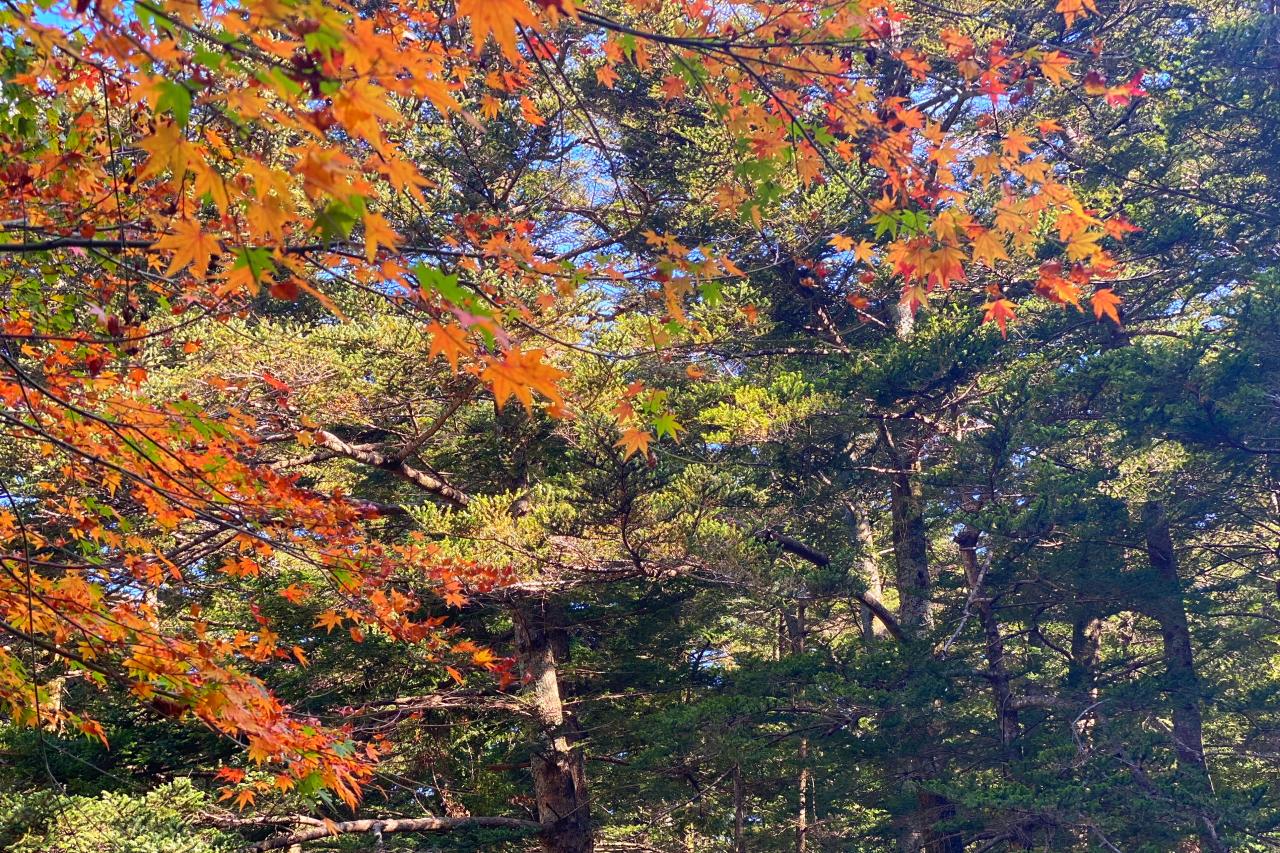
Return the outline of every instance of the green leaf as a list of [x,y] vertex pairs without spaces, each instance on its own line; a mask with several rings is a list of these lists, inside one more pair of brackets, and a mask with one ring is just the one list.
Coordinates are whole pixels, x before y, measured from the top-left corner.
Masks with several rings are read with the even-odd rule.
[[161,94],[157,101],[157,110],[170,110],[179,126],[185,127],[188,123],[192,106],[192,99],[190,91],[184,83],[172,81],[162,81],[159,85]]

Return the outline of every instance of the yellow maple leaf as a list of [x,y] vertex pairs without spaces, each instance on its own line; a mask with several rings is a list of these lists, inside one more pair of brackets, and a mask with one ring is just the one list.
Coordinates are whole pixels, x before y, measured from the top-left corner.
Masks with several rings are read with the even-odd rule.
[[853,239],[845,235],[838,234],[831,237],[827,243],[838,251],[843,252],[852,251],[854,247]]
[[138,178],[144,179],[158,174],[168,168],[175,178],[179,178],[186,172],[186,167],[194,152],[192,145],[185,139],[180,128],[171,121],[157,126],[153,133],[139,140],[137,144],[150,155]]
[[1070,83],[1072,78],[1069,70],[1073,62],[1067,55],[1057,50],[1048,52],[1037,62],[1038,66],[1045,78],[1055,86],[1062,86]]
[[367,260],[372,263],[377,254],[379,246],[394,248],[401,239],[399,234],[391,227],[389,222],[380,214],[366,211],[363,215],[366,255]]
[[165,275],[171,276],[190,265],[193,276],[203,279],[207,273],[211,257],[222,250],[217,238],[203,231],[199,223],[190,219],[182,219],[172,226],[171,233],[155,241],[153,248],[173,251],[173,256]]
[[987,267],[994,268],[996,260],[1008,260],[1009,257],[1005,248],[1003,239],[993,230],[986,229],[972,239],[972,256],[975,261],[982,261]]
[[245,217],[250,227],[250,233],[255,239],[265,243],[282,243],[284,239],[284,229],[290,218],[290,212],[283,201],[278,196],[272,196],[255,203],[249,204],[245,211]]
[[197,159],[191,163],[194,174],[194,189],[197,197],[208,195],[221,214],[225,214],[230,204],[230,200],[226,181],[217,171],[203,161]]
[[475,54],[479,54],[488,35],[492,34],[506,56],[514,61],[520,58],[517,46],[517,24],[535,30],[539,28],[537,19],[524,0],[457,0],[457,15],[461,18],[470,18]]

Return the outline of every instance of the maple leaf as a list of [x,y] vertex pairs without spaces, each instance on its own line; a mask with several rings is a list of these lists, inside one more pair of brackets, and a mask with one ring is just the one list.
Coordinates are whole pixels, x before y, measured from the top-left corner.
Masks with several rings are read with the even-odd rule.
[[1134,225],[1122,216],[1117,215],[1107,220],[1104,224],[1104,228],[1108,236],[1117,240],[1123,239],[1124,235],[1141,231],[1142,229]]
[[602,85],[609,89],[613,89],[619,77],[612,65],[606,64],[598,68],[595,72],[595,79]]
[[184,137],[181,129],[173,122],[166,122],[158,125],[151,134],[139,140],[137,145],[149,154],[148,160],[138,176],[141,180],[158,174],[168,168],[175,178],[180,178],[186,170],[187,165],[194,153],[194,148]]
[[998,153],[992,152],[974,157],[973,162],[973,173],[975,177],[982,178],[984,187],[992,178],[998,178],[1000,174],[1000,157]]
[[1033,153],[1030,144],[1033,138],[1017,129],[1011,129],[1004,137],[1001,143],[1002,148],[1009,156],[1016,157],[1023,153]]
[[190,265],[193,276],[200,278],[206,277],[211,257],[222,250],[217,238],[203,231],[199,223],[189,219],[182,219],[172,226],[172,233],[155,241],[153,248],[173,251],[173,256],[165,275],[171,276]]
[[459,357],[465,351],[470,349],[470,344],[465,330],[455,325],[444,326],[434,322],[427,327],[427,333],[430,339],[428,357],[433,358],[440,354],[444,354],[455,374],[458,368]]
[[308,590],[292,582],[286,587],[279,590],[279,595],[292,603],[296,605],[301,603],[307,596]]
[[1070,82],[1072,78],[1069,69],[1073,62],[1067,55],[1055,50],[1047,53],[1037,62],[1038,66],[1045,78],[1055,86],[1063,86]]
[[656,434],[660,438],[664,435],[668,435],[672,438],[678,440],[678,432],[686,429],[678,423],[670,412],[666,412],[654,419],[653,423]]
[[999,298],[987,303],[984,307],[986,311],[983,322],[995,322],[998,326],[1003,337],[1007,337],[1007,323],[1015,318],[1014,312],[1015,306],[1013,302],[1004,298]]
[[1117,326],[1122,325],[1118,310],[1121,299],[1109,287],[1096,290],[1092,297],[1092,305],[1096,317],[1099,321],[1105,316],[1111,319]]
[[104,747],[109,746],[103,727],[98,721],[90,719],[84,719],[77,724],[77,728],[88,737],[95,737],[100,740]]
[[342,625],[344,618],[339,614],[333,611],[326,611],[318,615],[313,627],[324,627],[327,633],[331,633],[334,628]]
[[546,125],[546,120],[538,111],[535,104],[529,97],[521,97],[520,104],[521,115],[531,126],[540,127]]
[[843,252],[852,251],[854,248],[854,241],[849,236],[837,234],[831,237],[827,243],[838,251]]
[[470,18],[474,45],[473,54],[478,56],[487,37],[491,33],[506,56],[514,61],[518,61],[520,56],[517,46],[517,24],[535,30],[539,29],[538,20],[524,0],[457,0],[457,15],[461,18]]
[[628,429],[623,433],[621,438],[615,445],[623,450],[623,457],[624,461],[635,453],[647,454],[649,445],[654,436],[646,430],[636,429]]
[[196,159],[192,164],[192,170],[194,174],[194,190],[197,197],[208,196],[213,202],[220,214],[225,214],[230,204],[230,200],[227,183],[223,176],[205,162]]
[[363,216],[366,256],[367,261],[373,263],[380,245],[393,249],[400,241],[400,235],[392,228],[387,220],[379,214],[366,211]]
[[532,393],[536,391],[558,405],[563,405],[563,400],[555,383],[566,374],[553,366],[542,362],[544,350],[532,350],[525,354],[517,345],[507,351],[502,359],[491,356],[486,357],[488,365],[481,373],[481,378],[489,383],[500,409],[507,399],[514,395],[528,410],[532,411]]
[[972,244],[972,255],[974,260],[983,262],[987,267],[994,268],[996,260],[1009,260],[1003,239],[994,230],[986,229],[973,238]]
[[1070,28],[1077,18],[1086,17],[1089,13],[1097,14],[1097,8],[1094,0],[1059,0],[1054,10],[1064,16],[1066,27]]
[[240,768],[228,767],[221,767],[215,774],[215,778],[219,780],[237,784],[242,781],[246,775],[246,771]]
[[1070,304],[1080,311],[1079,298],[1079,291],[1076,285],[1068,279],[1061,276],[1061,264],[1055,262],[1041,265],[1039,277],[1035,290],[1058,304]]

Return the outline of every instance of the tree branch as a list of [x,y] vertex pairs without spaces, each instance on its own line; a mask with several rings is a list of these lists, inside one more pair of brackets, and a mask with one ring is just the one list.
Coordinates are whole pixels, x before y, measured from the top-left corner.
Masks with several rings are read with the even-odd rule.
[[[760,541],[777,545],[783,551],[792,554],[820,567],[825,567],[831,564],[830,557],[809,545],[779,532],[772,528],[765,528],[752,534],[754,538]],[[904,640],[904,634],[895,617],[877,597],[866,591],[854,592],[855,597],[870,610],[892,636],[900,642]]]
[[461,508],[468,505],[470,499],[468,495],[438,478],[417,469],[400,460],[376,450],[349,444],[335,435],[325,430],[319,430],[316,434],[317,442],[326,448],[346,457],[370,466],[388,471],[436,495],[451,505]]
[[[310,828],[295,832],[278,834],[249,846],[247,850],[253,853],[279,849],[345,834],[367,833],[388,834],[406,832],[436,832],[475,828],[505,828],[533,833],[542,831],[544,827],[538,822],[516,818],[494,817],[462,817],[458,818],[436,817],[405,819],[369,819],[338,822],[329,821],[315,827],[315,819],[299,816],[295,822],[309,824]],[[253,825],[253,819],[249,819],[247,825]]]

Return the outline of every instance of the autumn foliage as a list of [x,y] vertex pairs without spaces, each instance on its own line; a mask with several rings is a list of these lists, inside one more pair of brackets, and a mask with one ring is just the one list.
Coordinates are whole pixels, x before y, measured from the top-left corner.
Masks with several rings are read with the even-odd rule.
[[[291,407],[292,385],[269,372],[204,374],[201,394],[173,396],[154,372],[199,354],[201,324],[235,321],[275,301],[311,302],[336,325],[347,319],[340,292],[388,301],[430,340],[423,353],[490,392],[495,403],[572,419],[599,402],[570,395],[554,352],[585,306],[578,296],[587,279],[652,296],[654,351],[698,338],[697,306],[749,273],[728,253],[648,223],[641,202],[629,227],[645,241],[631,256],[606,252],[615,240],[588,229],[558,230],[434,180],[415,147],[414,134],[505,121],[552,133],[551,116],[528,95],[531,83],[566,67],[589,67],[602,93],[637,77],[652,96],[703,118],[720,156],[710,200],[715,215],[764,233],[789,196],[847,183],[870,234],[827,234],[825,244],[792,247],[811,287],[832,289],[858,313],[890,296],[908,317],[946,292],[974,292],[972,309],[1007,334],[1025,303],[1044,299],[1098,323],[1122,322],[1114,247],[1132,228],[1122,216],[1086,207],[1063,177],[1070,144],[1057,122],[1025,123],[1017,105],[1042,90],[1068,89],[1117,111],[1144,97],[1140,69],[1118,84],[1094,68],[1100,42],[1067,52],[955,27],[924,36],[901,9],[883,0],[775,3],[635,0],[606,9],[567,0],[350,3],[317,0],[17,2],[0,11],[9,38],[0,146],[3,300],[0,304],[0,415],[5,440],[34,449],[43,464],[0,481],[0,701],[18,722],[105,737],[101,725],[32,674],[30,652],[56,655],[65,677],[124,693],[170,717],[192,718],[243,745],[248,764],[270,769],[274,781],[245,787],[243,769],[221,775],[241,807],[267,787],[327,789],[353,804],[371,779],[381,746],[286,708],[253,672],[266,661],[308,665],[307,650],[282,644],[268,617],[236,627],[210,626],[185,595],[209,571],[233,580],[274,578],[283,562],[314,566],[326,583],[305,588],[280,580],[278,595],[318,610],[315,632],[378,637],[427,649],[451,674],[480,669],[506,680],[509,663],[459,636],[440,613],[513,582],[509,567],[453,558],[423,537],[389,545],[369,532],[385,509],[339,490],[320,490],[266,461],[265,449],[281,441],[319,452],[336,441]],[[606,392],[622,460],[682,436],[662,389],[635,384]],[[1060,1],[1056,9],[1068,29],[1096,12],[1091,2]],[[739,305],[743,324],[755,322],[754,305]],[[850,182],[873,174],[870,195]]]

